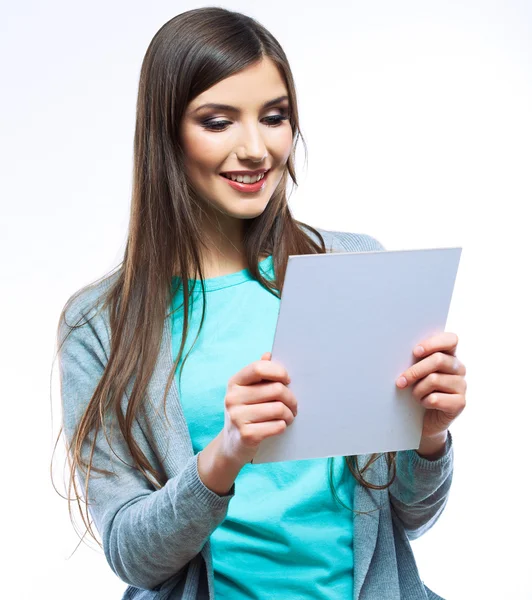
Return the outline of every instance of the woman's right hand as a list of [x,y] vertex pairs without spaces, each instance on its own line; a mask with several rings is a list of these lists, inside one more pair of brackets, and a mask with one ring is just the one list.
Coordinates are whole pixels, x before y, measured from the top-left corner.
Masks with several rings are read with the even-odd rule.
[[251,461],[257,452],[260,444],[264,439],[284,432],[297,415],[297,401],[293,393],[287,386],[290,382],[287,371],[278,363],[271,361],[271,353],[267,352],[258,360],[245,367],[229,379],[225,400],[225,415],[221,443],[221,451],[229,459],[243,466]]

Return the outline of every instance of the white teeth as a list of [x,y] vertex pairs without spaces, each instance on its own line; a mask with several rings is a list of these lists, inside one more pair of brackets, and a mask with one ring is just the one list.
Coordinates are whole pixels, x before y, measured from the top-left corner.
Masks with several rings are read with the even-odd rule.
[[265,175],[265,173],[261,173],[260,175],[256,176],[252,176],[244,175],[222,174],[224,176],[234,181],[237,181],[243,183],[253,183],[262,179]]

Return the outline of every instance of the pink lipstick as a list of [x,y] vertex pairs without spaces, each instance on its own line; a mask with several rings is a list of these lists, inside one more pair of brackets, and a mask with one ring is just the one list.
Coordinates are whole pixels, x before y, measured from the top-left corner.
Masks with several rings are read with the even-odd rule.
[[251,193],[261,191],[265,185],[265,183],[270,171],[268,170],[262,179],[256,182],[252,183],[243,183],[231,180],[231,179],[221,174],[219,175],[232,187],[238,191]]

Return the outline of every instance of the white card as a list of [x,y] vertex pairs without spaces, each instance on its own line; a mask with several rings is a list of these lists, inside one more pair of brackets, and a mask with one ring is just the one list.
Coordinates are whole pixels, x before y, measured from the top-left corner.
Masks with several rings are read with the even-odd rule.
[[425,338],[444,331],[449,310],[462,249],[458,247],[412,250],[334,253],[289,256],[288,264],[272,351],[272,359],[285,367],[291,379],[289,386],[298,400],[298,413],[293,423],[283,433],[266,439],[261,444],[252,464],[326,457],[366,454],[419,448],[425,409],[412,395],[412,385],[402,391],[395,383],[397,376],[419,360],[412,352],[416,344]]

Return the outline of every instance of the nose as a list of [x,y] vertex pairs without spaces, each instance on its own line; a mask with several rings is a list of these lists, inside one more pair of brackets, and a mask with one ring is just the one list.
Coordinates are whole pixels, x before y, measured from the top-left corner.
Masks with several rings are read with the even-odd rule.
[[262,135],[259,129],[260,126],[251,124],[243,127],[239,142],[236,148],[236,154],[239,160],[249,160],[255,162],[261,162],[268,154],[266,145]]

